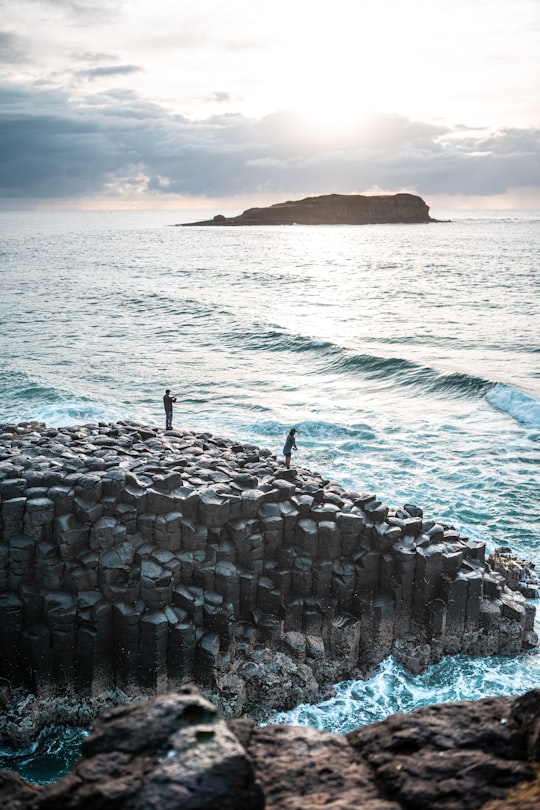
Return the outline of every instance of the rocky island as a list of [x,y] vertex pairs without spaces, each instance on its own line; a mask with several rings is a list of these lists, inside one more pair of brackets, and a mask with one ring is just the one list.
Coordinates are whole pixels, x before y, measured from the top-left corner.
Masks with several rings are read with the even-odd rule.
[[429,216],[429,208],[421,197],[406,192],[392,195],[348,195],[334,194],[310,197],[301,200],[278,203],[267,207],[257,207],[248,209],[238,216],[232,217],[217,215],[211,220],[183,224],[187,226],[231,226],[264,225],[355,225],[397,223],[427,223],[436,221]]

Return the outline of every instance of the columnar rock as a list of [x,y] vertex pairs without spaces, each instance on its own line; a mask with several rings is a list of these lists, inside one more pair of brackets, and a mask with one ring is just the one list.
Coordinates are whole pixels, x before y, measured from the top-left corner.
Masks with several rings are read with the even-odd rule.
[[110,687],[158,694],[192,680],[202,685],[225,710],[229,693],[236,712],[256,710],[253,697],[260,693],[269,650],[281,657],[273,663],[294,673],[285,689],[265,686],[265,710],[302,700],[301,688],[311,696],[342,677],[360,677],[390,653],[415,672],[450,653],[517,655],[535,645],[534,606],[526,601],[537,592],[533,571],[503,549],[486,560],[484,544],[468,540],[452,527],[425,518],[420,507],[410,504],[397,509],[380,502],[373,493],[350,492],[306,469],[285,470],[270,451],[205,433],[166,431],[131,422],[53,429],[34,423],[0,426],[0,578],[0,677],[44,696],[74,688],[78,694],[95,695]]

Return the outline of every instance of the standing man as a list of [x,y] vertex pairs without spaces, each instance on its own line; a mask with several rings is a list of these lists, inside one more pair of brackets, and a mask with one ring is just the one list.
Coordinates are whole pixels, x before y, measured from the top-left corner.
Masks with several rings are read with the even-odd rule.
[[176,397],[170,396],[170,389],[166,389],[163,399],[164,406],[166,418],[166,429],[172,429],[173,408],[173,404],[177,401]]
[[285,457],[285,463],[287,468],[290,468],[291,458],[291,453],[293,449],[297,451],[296,440],[295,442],[296,429],[292,428],[289,432],[286,438],[285,444],[283,448],[283,453]]

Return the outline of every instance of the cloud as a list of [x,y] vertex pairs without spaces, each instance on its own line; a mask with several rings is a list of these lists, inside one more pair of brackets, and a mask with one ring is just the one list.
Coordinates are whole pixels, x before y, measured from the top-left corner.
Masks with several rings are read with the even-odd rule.
[[208,100],[215,101],[219,103],[222,103],[231,101],[233,97],[231,93],[224,91],[215,91],[208,96]]
[[90,80],[99,78],[130,75],[144,70],[140,66],[132,65],[118,65],[114,66],[108,65],[107,66],[95,67],[79,71],[75,74],[81,77],[90,79]]
[[23,37],[10,31],[0,31],[0,61],[4,64],[16,64],[27,61],[27,57]]
[[[38,84],[21,89],[11,85],[0,88],[0,196],[10,199],[125,198],[128,203],[130,193],[147,194],[151,205],[172,195],[228,199],[239,195],[292,196],[330,192],[347,193],[378,187],[388,190],[412,190],[428,199],[432,195],[500,195],[510,188],[540,186],[540,130],[504,129],[489,132],[460,126],[455,128],[411,119],[395,114],[368,116],[335,133],[320,132],[296,114],[281,112],[260,118],[230,114],[198,120],[174,114],[157,103],[148,102],[132,90],[116,89],[90,96],[76,106],[66,91],[52,90]],[[120,64],[120,71],[134,67]]]
[[35,9],[47,11],[51,10],[57,13],[63,14],[67,17],[79,21],[83,18],[95,21],[109,19],[115,15],[120,8],[122,3],[121,0],[18,0],[19,7],[27,5]]

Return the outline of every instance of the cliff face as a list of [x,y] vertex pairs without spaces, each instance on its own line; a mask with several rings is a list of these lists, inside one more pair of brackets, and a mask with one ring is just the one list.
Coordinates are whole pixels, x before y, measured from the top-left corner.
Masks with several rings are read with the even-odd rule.
[[237,217],[225,217],[219,214],[211,220],[189,223],[185,225],[225,226],[248,225],[290,225],[294,224],[317,225],[343,224],[352,225],[391,223],[426,223],[434,221],[429,215],[429,208],[420,197],[406,193],[392,195],[381,195],[373,196],[333,194],[280,203],[267,207],[249,208]]
[[[514,561],[505,573],[503,557],[486,560],[484,544],[463,538],[454,528],[426,519],[417,505],[391,508],[369,493],[350,492],[306,469],[287,469],[267,450],[204,433],[169,431],[128,422],[53,429],[37,425],[5,428],[0,437],[0,676],[5,684],[23,686],[42,699],[72,691],[77,695],[95,696],[115,687],[131,695],[160,693],[192,681],[203,687],[227,714],[263,714],[318,698],[325,686],[346,678],[359,677],[390,654],[416,673],[447,654],[516,654],[535,645],[534,608],[519,591],[526,570]],[[5,715],[0,716],[0,735],[14,736]]]
[[178,810],[313,810],[317,808],[379,810],[475,810],[488,807],[492,810],[537,810],[540,805],[540,689],[514,699],[503,697],[428,707],[355,730],[346,736],[305,728],[282,726],[257,727],[247,719],[224,722],[210,703],[191,687],[180,692],[113,710],[96,722],[93,733],[83,742],[83,757],[65,778],[44,788],[31,787],[11,772],[0,771],[0,790],[8,810],[90,810],[103,807],[118,810]]

